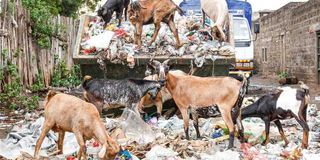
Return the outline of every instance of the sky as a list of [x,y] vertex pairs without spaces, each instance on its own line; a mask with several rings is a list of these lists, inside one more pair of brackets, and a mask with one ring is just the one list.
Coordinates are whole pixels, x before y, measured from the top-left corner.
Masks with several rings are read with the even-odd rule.
[[263,10],[265,9],[276,10],[280,8],[286,4],[290,2],[305,2],[309,0],[246,0],[252,5],[253,11],[253,12]]

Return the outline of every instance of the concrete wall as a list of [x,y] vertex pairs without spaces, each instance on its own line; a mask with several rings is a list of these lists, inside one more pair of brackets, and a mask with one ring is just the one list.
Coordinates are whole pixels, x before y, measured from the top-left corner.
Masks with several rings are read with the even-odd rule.
[[[260,25],[260,31],[255,42],[255,60],[258,72],[264,75],[276,75],[285,71],[291,75],[295,75],[300,79],[310,82],[317,82],[317,40],[317,31],[320,31],[320,0],[310,0],[305,3],[290,3],[276,11],[259,19]],[[266,55],[267,61],[264,60],[262,51],[265,47],[267,51]]]

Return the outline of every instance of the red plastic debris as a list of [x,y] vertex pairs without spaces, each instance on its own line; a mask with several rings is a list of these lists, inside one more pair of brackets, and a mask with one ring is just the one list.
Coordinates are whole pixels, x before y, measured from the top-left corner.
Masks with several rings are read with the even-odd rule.
[[69,156],[65,159],[68,160],[75,160],[77,158],[73,156]]
[[94,46],[93,48],[87,49],[86,49],[82,51],[84,55],[88,55],[92,54],[96,52],[96,48]]
[[93,147],[99,147],[100,145],[101,144],[97,141],[96,140],[93,144]]
[[240,145],[240,149],[242,150],[244,159],[247,160],[267,160],[267,158],[259,152],[259,150],[251,145],[252,144],[246,143],[244,143]]
[[116,36],[119,37],[123,37],[127,35],[125,34],[127,34],[125,30],[121,28],[117,29],[114,30]]

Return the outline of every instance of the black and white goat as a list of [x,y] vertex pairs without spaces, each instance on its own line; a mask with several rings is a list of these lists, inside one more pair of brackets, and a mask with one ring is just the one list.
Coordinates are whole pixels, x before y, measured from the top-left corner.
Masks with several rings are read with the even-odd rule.
[[99,79],[92,79],[91,76],[84,76],[84,80],[82,85],[85,91],[84,96],[85,100],[95,105],[100,113],[101,114],[104,105],[107,105],[107,109],[123,106],[133,110],[138,114],[137,106],[136,106],[144,95],[149,94],[151,98],[155,98],[160,90],[161,86],[157,81],[144,80],[130,79],[121,80]]
[[249,106],[242,109],[241,114],[242,119],[249,117],[260,117],[265,123],[266,138],[262,144],[264,145],[269,143],[269,136],[270,122],[273,121],[276,125],[280,133],[282,138],[285,142],[285,146],[289,143],[284,133],[280,120],[288,119],[291,118],[295,118],[298,123],[302,126],[303,130],[302,148],[308,148],[308,138],[309,128],[307,124],[307,117],[306,115],[307,107],[310,102],[309,88],[301,81],[299,82],[301,89],[296,89],[288,87],[282,88],[279,92],[272,94],[265,95]]

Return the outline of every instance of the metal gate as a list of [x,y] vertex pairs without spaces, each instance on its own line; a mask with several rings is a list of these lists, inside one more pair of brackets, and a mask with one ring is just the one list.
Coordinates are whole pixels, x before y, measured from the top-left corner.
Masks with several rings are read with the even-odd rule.
[[320,32],[317,32],[317,70],[318,84],[320,84]]

